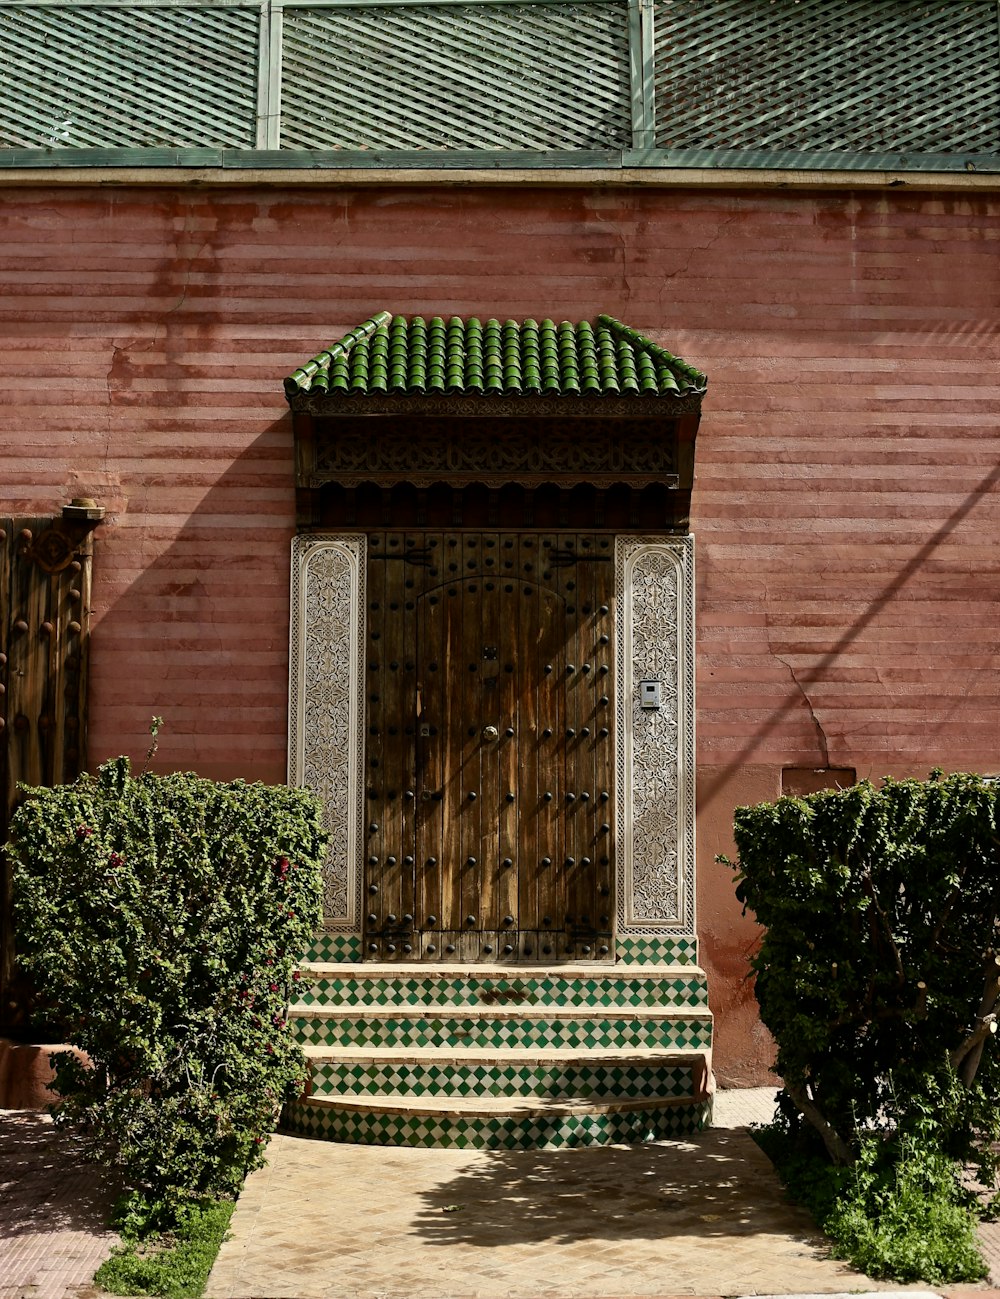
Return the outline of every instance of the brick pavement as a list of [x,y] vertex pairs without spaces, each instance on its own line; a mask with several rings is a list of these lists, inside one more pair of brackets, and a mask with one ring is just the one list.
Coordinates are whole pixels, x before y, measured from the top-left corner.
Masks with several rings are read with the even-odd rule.
[[[269,1165],[249,1180],[234,1219],[234,1231],[210,1279],[208,1299],[402,1299],[458,1299],[485,1294],[492,1299],[613,1299],[688,1295],[833,1293],[876,1288],[869,1280],[824,1257],[823,1243],[803,1214],[787,1205],[762,1154],[739,1127],[770,1119],[774,1093],[759,1090],[719,1093],[716,1130],[694,1141],[646,1147],[498,1155],[337,1146],[278,1135],[271,1146]],[[0,1299],[99,1299],[90,1279],[116,1240],[104,1225],[114,1194],[106,1176],[81,1161],[70,1140],[42,1114],[0,1110]],[[960,1286],[947,1289],[947,1299],[1000,1299],[1000,1290]],[[983,1239],[1000,1284],[1000,1226],[988,1226]]]
[[644,1146],[533,1152],[492,1152],[337,1146],[281,1134],[273,1139],[268,1166],[249,1179],[208,1286],[207,1299],[535,1299],[606,1299],[643,1296],[856,1291],[886,1288],[826,1256],[825,1243],[804,1212],[789,1205],[765,1156],[738,1124],[770,1119],[774,1093],[719,1097],[719,1127],[690,1140]]
[[0,1299],[66,1299],[88,1284],[118,1238],[105,1227],[115,1193],[109,1176],[82,1161],[69,1136],[55,1130],[49,1117],[32,1111],[0,1111]]

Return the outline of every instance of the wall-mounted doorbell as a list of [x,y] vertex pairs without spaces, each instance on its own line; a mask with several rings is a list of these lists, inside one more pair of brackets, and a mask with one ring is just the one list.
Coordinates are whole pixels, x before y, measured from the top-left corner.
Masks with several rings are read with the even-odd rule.
[[657,680],[641,680],[639,684],[639,694],[640,706],[644,709],[659,709],[661,705],[661,682]]

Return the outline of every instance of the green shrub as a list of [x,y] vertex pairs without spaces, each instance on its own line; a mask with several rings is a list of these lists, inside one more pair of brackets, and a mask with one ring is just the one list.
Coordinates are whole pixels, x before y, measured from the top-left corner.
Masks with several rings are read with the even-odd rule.
[[1000,1066],[994,1033],[1000,984],[1000,853],[996,787],[978,776],[961,774],[927,781],[886,781],[736,810],[739,882],[738,895],[767,929],[753,963],[762,1018],[777,1040],[777,1069],[796,1113],[817,1131],[834,1161],[849,1164],[859,1156],[867,1129],[892,1129],[903,1141],[912,1133],[951,1160],[974,1160],[989,1185],[997,1172],[992,1146],[1000,1137]]
[[932,1138],[924,1142],[916,1133],[898,1139],[870,1134],[860,1137],[857,1160],[849,1167],[832,1165],[818,1143],[804,1145],[790,1139],[787,1129],[780,1123],[753,1134],[776,1166],[792,1197],[807,1208],[832,1241],[834,1255],[848,1260],[854,1267],[873,1277],[944,1284],[979,1280],[989,1273],[977,1243],[978,1218],[971,1194],[960,1185],[955,1164],[937,1149]]
[[989,1274],[976,1240],[977,1219],[969,1194],[961,1189],[955,1164],[936,1147],[933,1138],[923,1141],[913,1132],[887,1142],[870,1135],[861,1140],[857,1161],[849,1172],[843,1194],[824,1225],[834,1242],[846,1253],[856,1267],[872,1276],[936,1284],[978,1280]]
[[72,1126],[85,1140],[92,1156],[119,1169],[144,1202],[158,1207],[161,1228],[171,1224],[186,1205],[238,1191],[246,1172],[262,1163],[264,1146],[283,1101],[298,1094],[304,1077],[302,1055],[286,1023],[286,1007],[297,973],[294,962],[320,922],[320,864],[324,843],[317,801],[305,791],[243,783],[219,784],[191,774],[133,776],[123,757],[68,786],[32,790],[12,824],[17,938],[20,958],[71,1043],[87,1052],[93,1067],[85,1068],[68,1052],[55,1055],[56,1123]]
[[167,1236],[153,1236],[145,1229],[134,1231],[125,1230],[123,1244],[116,1248],[95,1274],[95,1283],[114,1295],[154,1295],[159,1299],[200,1299],[219,1249],[225,1237],[235,1205],[229,1202],[189,1206],[180,1212],[173,1229]]

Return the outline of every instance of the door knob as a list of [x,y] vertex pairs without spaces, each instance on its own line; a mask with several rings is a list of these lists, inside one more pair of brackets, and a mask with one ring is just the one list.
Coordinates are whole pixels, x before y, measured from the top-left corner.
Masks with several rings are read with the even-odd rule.
[[485,741],[489,742],[497,740],[499,737],[499,732],[496,726],[488,725],[482,729],[482,737]]

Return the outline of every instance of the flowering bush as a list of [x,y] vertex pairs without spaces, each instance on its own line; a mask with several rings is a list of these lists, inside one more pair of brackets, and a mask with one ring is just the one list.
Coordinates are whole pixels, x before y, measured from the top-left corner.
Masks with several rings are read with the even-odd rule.
[[91,1069],[66,1052],[55,1055],[56,1123],[72,1126],[85,1140],[93,1156],[122,1169],[127,1185],[171,1215],[186,1202],[237,1191],[246,1173],[263,1162],[263,1148],[283,1101],[299,1093],[304,1075],[302,1055],[285,1020],[295,963],[320,921],[320,867],[325,839],[317,800],[305,791],[240,782],[220,784],[189,774],[132,776],[128,759],[120,757],[70,785],[31,791],[12,823],[17,937],[20,960],[68,1041],[88,1053]]

